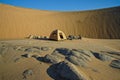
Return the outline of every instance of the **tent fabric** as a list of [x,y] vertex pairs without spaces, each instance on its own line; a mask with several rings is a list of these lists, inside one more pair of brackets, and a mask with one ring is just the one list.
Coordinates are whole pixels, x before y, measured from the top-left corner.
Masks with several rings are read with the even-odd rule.
[[63,31],[59,30],[54,30],[50,35],[49,39],[50,38],[52,40],[56,40],[57,41],[62,40],[66,40],[67,39],[66,36]]

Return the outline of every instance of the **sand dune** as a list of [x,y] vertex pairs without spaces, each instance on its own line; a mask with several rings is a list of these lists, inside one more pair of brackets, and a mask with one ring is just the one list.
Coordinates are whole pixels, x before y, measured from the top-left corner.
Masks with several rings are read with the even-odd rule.
[[[120,80],[120,75],[119,77],[120,71],[120,35],[120,7],[116,7],[112,8],[96,10],[88,11],[64,12],[51,11],[39,10],[28,9],[2,4],[0,4],[0,80],[56,80]],[[72,34],[73,35],[79,35],[83,36],[81,40],[74,40],[56,41],[46,40],[26,39],[22,39],[30,35],[36,35],[49,36],[51,32],[56,29],[59,29],[65,32],[66,35]],[[104,39],[91,39],[93,38],[106,38]],[[3,40],[5,39],[15,39],[13,40]]]
[[41,10],[37,10],[21,8],[3,4],[0,4],[0,39],[11,39],[24,38],[29,35],[31,34],[36,35],[40,35],[49,36],[50,33],[55,29],[59,29],[65,32],[66,35],[72,34],[73,35],[80,35],[84,37],[95,38],[109,38],[107,39],[116,38],[120,38],[120,7],[116,7],[107,9],[95,10],[89,11],[85,11],[67,12],[47,11]]

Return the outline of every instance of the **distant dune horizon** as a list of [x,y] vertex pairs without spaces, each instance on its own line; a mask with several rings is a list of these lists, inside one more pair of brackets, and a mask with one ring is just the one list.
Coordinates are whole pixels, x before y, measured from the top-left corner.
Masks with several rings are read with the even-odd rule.
[[30,35],[49,36],[52,31],[56,29],[59,29],[63,31],[67,36],[70,35],[80,35],[83,37],[101,39],[120,39],[120,6],[111,8],[108,8],[96,10],[83,11],[59,12],[55,11],[37,10],[17,7],[9,5],[4,4],[0,4],[0,39],[22,39],[29,36]]

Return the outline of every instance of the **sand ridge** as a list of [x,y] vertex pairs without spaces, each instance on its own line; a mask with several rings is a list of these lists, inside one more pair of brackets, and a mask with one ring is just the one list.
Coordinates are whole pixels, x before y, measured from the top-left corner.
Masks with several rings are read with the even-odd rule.
[[84,37],[97,38],[109,38],[107,39],[114,38],[120,38],[120,32],[119,34],[120,26],[119,22],[120,18],[120,6],[106,9],[95,10],[87,11],[63,12],[51,11],[40,10],[36,10],[24,8],[17,7],[9,5],[1,4],[0,5],[0,39],[18,39],[22,38],[22,39],[30,35],[36,35],[49,36],[52,31],[56,29],[59,29],[63,31],[66,35],[71,35],[69,34],[76,35],[80,35]]

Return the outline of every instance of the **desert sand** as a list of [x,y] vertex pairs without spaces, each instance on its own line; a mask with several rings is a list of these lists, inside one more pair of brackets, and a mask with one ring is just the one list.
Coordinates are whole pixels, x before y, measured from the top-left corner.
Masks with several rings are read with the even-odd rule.
[[[17,7],[9,5],[4,4],[0,4],[0,80],[120,80],[120,24],[120,7],[116,7],[104,9],[95,10],[87,11],[61,12],[57,11],[53,11],[37,10]],[[58,41],[54,41],[46,39],[45,40],[41,39],[29,39],[25,38],[30,35],[45,36],[49,36],[51,32],[56,29],[58,29],[63,31],[66,35],[66,36],[71,35],[78,36],[79,34],[82,38],[83,39],[66,40]]]
[[[120,62],[116,63],[116,65],[111,66],[113,60],[119,60],[120,58],[120,40],[114,40],[98,39],[94,39],[84,38],[81,40],[72,40],[60,41],[40,40],[30,39],[16,40],[12,40],[0,41],[0,80],[120,80],[120,75],[119,77],[120,71]],[[78,56],[81,58],[75,58],[75,56],[79,57],[76,55],[73,54],[77,54],[77,50],[82,52],[79,52],[80,56]],[[80,76],[79,79],[74,76],[73,78],[74,74],[78,76]],[[65,61],[69,63],[69,65],[65,65]],[[74,66],[73,68],[69,66],[70,64]],[[54,66],[58,66],[58,68],[54,68]],[[62,66],[63,67],[60,67],[60,62]],[[76,62],[76,61],[80,59],[80,61]],[[63,68],[59,70],[59,67]],[[63,71],[60,74],[59,71]],[[68,54],[71,53],[72,51],[72,54]],[[69,67],[71,68],[66,68]]]
[[49,35],[53,30],[57,29],[61,30],[68,36],[69,34],[76,35],[80,35],[84,37],[93,38],[106,38],[110,39],[112,38],[117,39],[115,38],[120,38],[120,7],[116,7],[104,9],[87,11],[80,11],[66,12],[52,11],[38,10],[23,8],[12,6],[10,5],[0,4],[0,39],[22,39],[30,35],[40,35],[49,36]]

